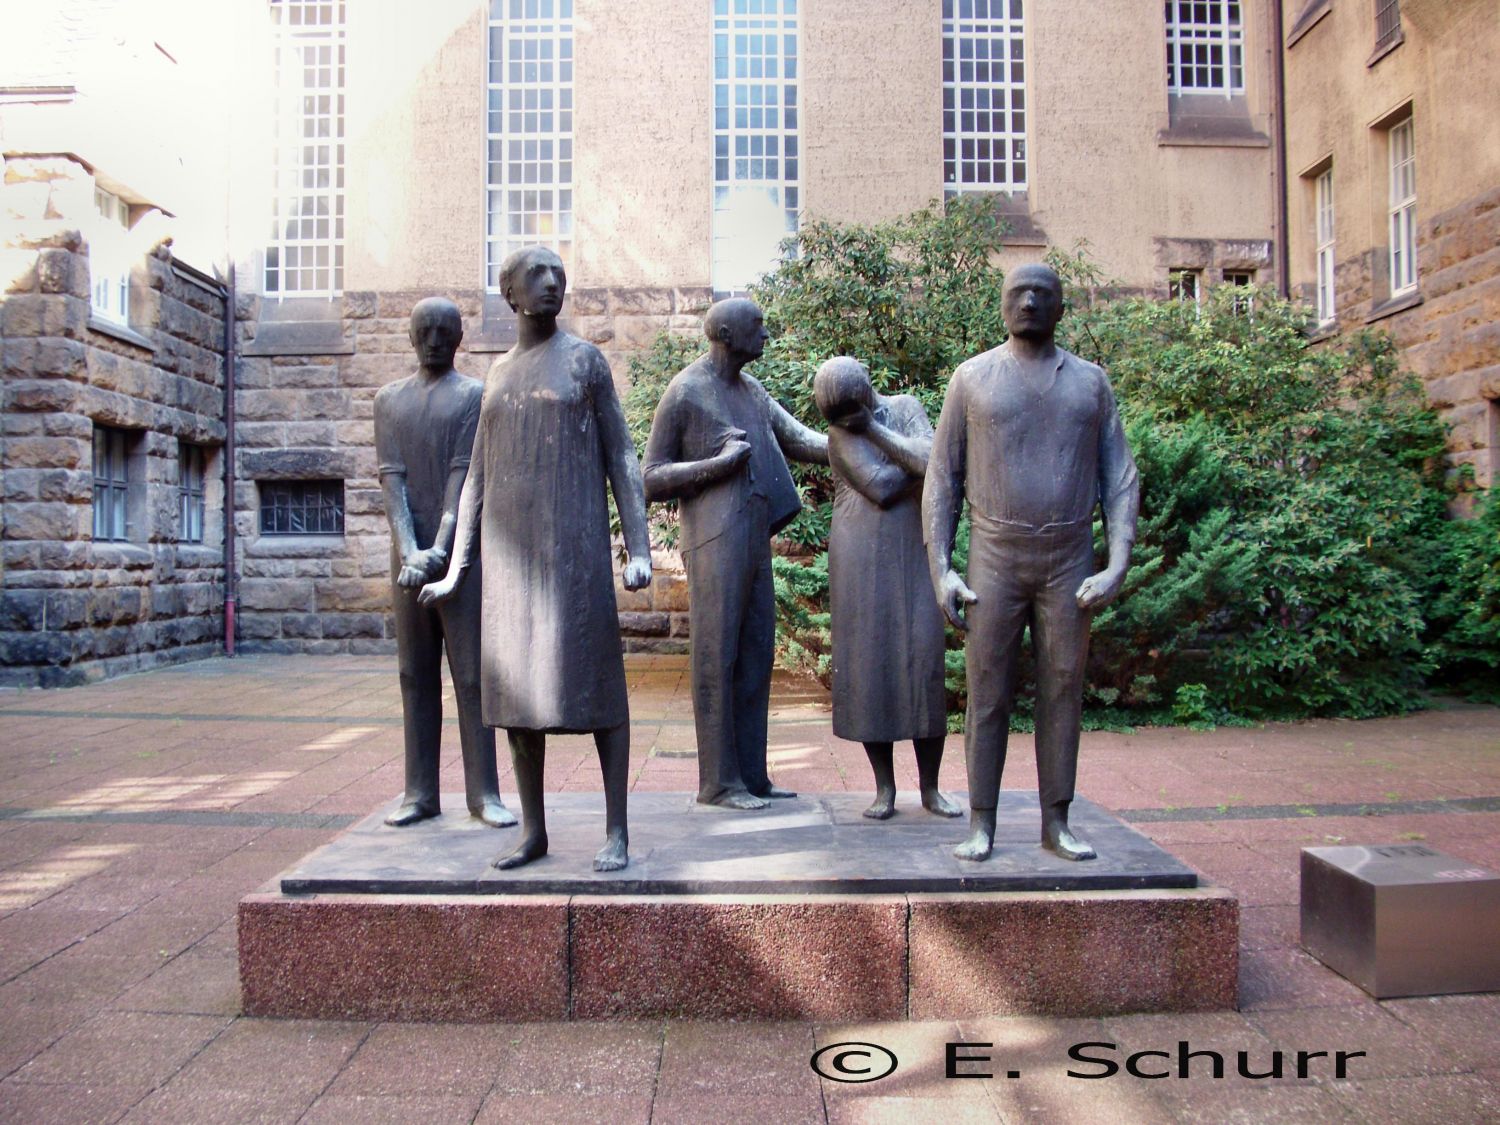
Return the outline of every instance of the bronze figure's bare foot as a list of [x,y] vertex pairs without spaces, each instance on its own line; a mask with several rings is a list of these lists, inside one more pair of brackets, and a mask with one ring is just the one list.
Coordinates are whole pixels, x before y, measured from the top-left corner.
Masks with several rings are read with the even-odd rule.
[[956,818],[963,815],[963,809],[946,796],[935,788],[922,790],[921,801],[923,808],[935,815],[950,818]]
[[596,854],[593,861],[593,869],[597,871],[610,871],[623,869],[629,864],[627,838],[624,830],[617,830],[608,834],[605,845]]
[[981,828],[975,828],[967,840],[954,849],[953,853],[956,858],[971,861],[983,861],[989,858],[993,849],[993,837],[992,833]]
[[740,810],[756,810],[766,808],[769,802],[746,791],[729,791],[709,803],[721,807]]
[[895,791],[884,787],[880,787],[871,805],[863,811],[863,816],[870,819],[883,820],[891,818],[895,813]]
[[487,798],[479,808],[471,810],[471,815],[491,827],[500,828],[511,827],[517,825],[517,818],[503,803],[498,797]]
[[410,802],[402,805],[385,819],[385,824],[394,827],[403,827],[438,816],[441,812],[438,807],[417,802]]
[[544,833],[535,835],[528,835],[514,851],[493,861],[492,867],[502,870],[516,868],[530,863],[545,856],[548,851],[548,838]]
[[763,799],[771,800],[795,798],[798,795],[793,791],[782,788],[770,782],[765,790],[754,795]]
[[1042,846],[1062,858],[1074,861],[1081,861],[1096,858],[1097,853],[1093,847],[1073,834],[1065,822],[1050,822],[1043,827]]

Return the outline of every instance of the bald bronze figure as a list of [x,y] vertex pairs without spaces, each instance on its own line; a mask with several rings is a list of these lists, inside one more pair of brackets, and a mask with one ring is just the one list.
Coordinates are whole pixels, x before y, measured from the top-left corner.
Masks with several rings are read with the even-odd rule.
[[672,378],[658,405],[646,451],[644,477],[648,501],[680,500],[681,540],[690,596],[691,667],[701,803],[746,810],[764,808],[768,799],[795,795],[774,785],[767,772],[767,725],[775,630],[770,539],[796,516],[802,506],[785,458],[827,464],[827,439],[793,419],[744,368],[762,355],[768,337],[761,310],[748,299],[734,298],[715,303],[704,321],[710,350]]
[[404,718],[405,796],[386,823],[399,827],[435,816],[440,812],[438,783],[442,726],[441,663],[445,649],[456,696],[467,805],[471,814],[493,827],[513,826],[517,821],[499,797],[494,734],[481,715],[479,585],[473,582],[461,596],[433,608],[419,605],[419,587],[444,571],[453,545],[459,497],[468,472],[483,384],[458,373],[452,364],[463,334],[459,308],[450,300],[434,297],[417,302],[411,313],[409,337],[418,359],[416,373],[382,387],[374,401],[374,427],[379,476],[391,533],[392,600]]
[[[1139,483],[1111,388],[1103,370],[1055,346],[1054,333],[1063,311],[1061,279],[1048,267],[1029,264],[1008,275],[1002,298],[1008,342],[959,365],[948,385],[926,478],[923,513],[932,579],[944,614],[966,634],[968,705],[965,724],[971,816],[971,836],[954,852],[960,859],[983,860],[991,854],[1022,633],[1030,623],[1037,677],[1036,738],[1042,845],[1065,859],[1093,859],[1095,850],[1071,831],[1067,818],[1075,787],[1090,616],[1118,596],[1127,572],[1139,505]],[[970,506],[971,536],[967,582],[952,567],[951,552],[963,500]],[[1108,539],[1108,562],[1102,573],[1094,574],[1092,518],[1101,505]]]

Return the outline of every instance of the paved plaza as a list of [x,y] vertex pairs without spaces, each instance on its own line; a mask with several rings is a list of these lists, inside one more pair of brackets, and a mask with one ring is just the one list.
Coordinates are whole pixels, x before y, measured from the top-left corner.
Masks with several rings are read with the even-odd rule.
[[[257,1020],[240,1017],[234,913],[238,901],[402,789],[400,699],[393,657],[299,656],[209,660],[67,691],[0,692],[0,1122],[610,1122],[1065,1122],[1476,1122],[1500,1120],[1500,993],[1377,1002],[1297,949],[1298,856],[1304,846],[1418,842],[1500,871],[1500,708],[1454,705],[1398,719],[1085,734],[1078,789],[1241,898],[1241,1010],[1206,1014],[844,1025],[687,1022],[459,1025]],[[630,657],[633,792],[695,790],[694,726],[683,658]],[[771,712],[771,769],[778,782],[803,792],[865,792],[872,784],[861,747],[832,737],[827,694],[813,683],[778,677]],[[1105,1068],[1068,1059],[1076,1043],[1122,1063],[1133,1051],[1166,1050],[1147,1067],[1175,1067],[1179,1042],[1265,1072],[1280,1049],[1287,1065],[1282,1079],[1214,1078],[1205,1057],[1187,1078],[1069,1078],[1069,1067],[1096,1074]],[[882,1045],[900,1061],[893,1075],[860,1085],[822,1080],[808,1064],[819,1047],[851,1041]],[[548,791],[597,792],[601,784],[590,738],[549,739]],[[1015,736],[1006,782],[1014,788],[1036,784],[1030,737]],[[899,817],[919,817],[910,748],[898,747]],[[442,788],[462,791],[450,689]],[[1301,1080],[1293,1064],[1297,1051],[1362,1052],[1339,1080],[1329,1058],[1315,1059]],[[992,1078],[946,1078],[946,1044],[991,1060],[959,1065]],[[961,737],[949,738],[944,786],[964,789]],[[507,850],[513,831],[496,833],[496,851]],[[513,791],[502,759],[501,791]]]

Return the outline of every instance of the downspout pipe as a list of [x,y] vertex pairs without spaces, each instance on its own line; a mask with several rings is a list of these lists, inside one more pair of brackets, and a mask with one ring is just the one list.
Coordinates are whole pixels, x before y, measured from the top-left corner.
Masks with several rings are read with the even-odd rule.
[[1275,229],[1274,250],[1278,293],[1284,299],[1290,296],[1288,219],[1287,150],[1285,68],[1285,50],[1283,0],[1271,0],[1272,33],[1271,55],[1273,75],[1272,97],[1275,118],[1274,145],[1274,225]]
[[235,357],[236,307],[235,266],[232,258],[228,265],[224,294],[224,339],[223,343],[225,444],[224,450],[224,650],[226,657],[234,658],[235,654],[237,595],[235,499],[236,491],[236,419],[235,408],[236,364]]

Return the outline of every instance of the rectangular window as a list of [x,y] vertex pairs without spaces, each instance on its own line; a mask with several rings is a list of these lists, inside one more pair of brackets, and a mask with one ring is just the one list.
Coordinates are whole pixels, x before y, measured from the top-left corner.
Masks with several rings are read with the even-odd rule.
[[951,194],[969,190],[998,191],[1025,191],[1027,180],[1024,26],[1022,0],[943,0],[944,191]]
[[91,304],[93,315],[117,324],[127,325],[130,264],[128,231],[130,225],[129,206],[117,196],[96,186],[94,192],[96,217],[89,239],[89,258],[92,287]]
[[713,77],[714,150],[712,264],[712,286],[719,293],[741,291],[777,265],[781,240],[798,229],[800,175],[798,81],[799,45],[797,0],[714,0]]
[[[1255,283],[1255,270],[1225,270],[1223,274],[1223,284],[1232,288],[1251,289]],[[1233,312],[1247,316],[1253,309],[1253,293],[1234,293],[1231,298],[1231,307]]]
[[1399,0],[1375,0],[1375,14],[1376,40],[1375,47],[1377,51],[1396,42],[1402,34]]
[[1315,184],[1316,280],[1316,307],[1319,324],[1330,324],[1336,319],[1335,285],[1335,257],[1333,180],[1331,168],[1318,175]]
[[264,293],[280,297],[332,297],[343,290],[344,190],[345,3],[341,0],[271,0],[270,9],[274,32],[276,99],[273,211],[270,239],[265,252]]
[[1183,269],[1171,271],[1169,275],[1169,297],[1174,300],[1197,305],[1200,299],[1200,275],[1198,270]]
[[1390,285],[1392,296],[1413,289],[1416,285],[1416,183],[1413,121],[1408,118],[1388,130],[1389,174],[1389,255]]
[[1167,43],[1168,91],[1172,94],[1217,94],[1225,96],[1244,93],[1243,40],[1241,4],[1238,0],[1167,0],[1165,7]]
[[128,537],[129,450],[130,438],[126,431],[97,425],[93,429],[93,540],[98,541],[126,541]]
[[524,246],[540,244],[554,248],[565,263],[570,265],[573,234],[573,0],[490,0],[488,27],[488,57],[486,290],[499,293],[499,272],[506,255]]
[[260,481],[260,534],[268,536],[287,535],[344,535],[344,482],[340,480],[282,481]]
[[205,500],[204,481],[205,449],[201,446],[183,442],[179,444],[179,541],[189,543],[201,543],[203,539]]

